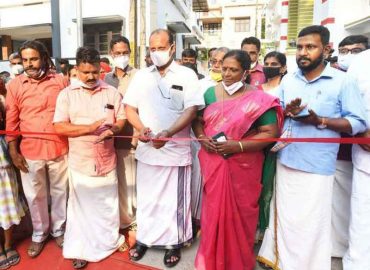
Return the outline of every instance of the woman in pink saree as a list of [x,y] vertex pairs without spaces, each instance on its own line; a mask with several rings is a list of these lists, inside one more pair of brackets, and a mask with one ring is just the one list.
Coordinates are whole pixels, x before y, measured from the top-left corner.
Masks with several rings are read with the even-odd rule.
[[255,260],[253,250],[254,240],[259,214],[258,202],[261,190],[261,178],[264,159],[263,149],[272,142],[251,141],[247,138],[271,138],[278,137],[283,118],[283,113],[277,98],[244,84],[245,77],[250,67],[250,58],[246,53],[240,50],[232,50],[224,56],[222,68],[223,82],[207,90],[205,94],[206,107],[203,113],[203,117],[199,117],[194,123],[193,127],[196,135],[201,141],[202,147],[199,156],[204,182],[201,221],[201,238],[195,264],[197,270],[224,270],[228,269],[239,270],[254,270]]

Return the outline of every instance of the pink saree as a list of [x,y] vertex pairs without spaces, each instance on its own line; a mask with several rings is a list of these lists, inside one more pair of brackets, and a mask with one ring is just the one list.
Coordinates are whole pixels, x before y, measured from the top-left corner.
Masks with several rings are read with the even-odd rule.
[[[224,270],[228,269],[239,270],[254,270],[255,258],[253,251],[254,239],[259,213],[258,202],[262,186],[261,179],[264,156],[263,151],[235,154],[226,159],[217,154],[207,152],[201,148],[199,156],[204,182],[201,221],[201,239],[195,262],[196,270]],[[213,136],[223,131],[229,139],[241,140],[252,125],[261,115],[271,108],[276,108],[278,124],[281,128],[282,120],[282,111],[278,99],[267,94],[262,91],[252,90],[244,95],[235,99],[212,103],[205,110],[203,118],[205,122],[204,131],[207,136]],[[222,109],[224,112],[222,117]]]

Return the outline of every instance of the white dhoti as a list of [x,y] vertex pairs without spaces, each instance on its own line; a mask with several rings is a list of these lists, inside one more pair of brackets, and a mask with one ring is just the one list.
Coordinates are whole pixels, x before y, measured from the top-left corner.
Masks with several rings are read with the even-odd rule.
[[[67,155],[64,155],[52,160],[32,160],[26,159],[28,166],[29,173],[21,172],[21,177],[24,193],[27,201],[31,216],[33,229],[32,241],[37,242],[43,242],[48,237],[49,233],[55,238],[64,234],[64,230],[66,219],[67,196],[68,184],[67,161]],[[51,208],[50,215],[48,209],[48,195],[50,195]]]
[[345,253],[348,248],[349,234],[350,206],[351,195],[352,189],[352,176],[353,166],[351,161],[337,160],[336,169],[333,188],[332,201],[332,230],[331,234],[332,238],[332,257],[343,257]]
[[135,150],[127,149],[116,149],[117,161],[118,192],[119,196],[120,228],[126,228],[136,221],[136,167]]
[[191,141],[192,166],[191,179],[191,206],[192,218],[197,219],[195,220],[200,220],[201,209],[202,187],[203,189],[201,170],[198,154],[201,147],[200,143],[197,141]]
[[90,262],[97,262],[109,256],[123,244],[125,239],[123,235],[119,235],[119,214],[118,199],[117,180],[116,169],[103,176],[87,176],[69,168],[69,183],[70,187],[67,211],[67,220],[63,251],[63,257],[70,259],[79,259],[86,260]]
[[343,269],[346,270],[370,269],[370,196],[370,173],[360,170],[354,166],[352,187],[351,204],[351,213],[349,235],[349,248],[343,258]]
[[[268,265],[274,269],[291,270],[331,270],[331,213],[332,191],[334,176],[327,176],[309,173],[289,168],[283,165],[278,160],[277,164],[276,181],[276,206],[277,228],[274,227],[274,211],[270,211],[270,225],[266,230],[262,245],[258,255],[257,260]],[[277,237],[277,241],[275,244],[275,230]]]
[[154,246],[158,248],[179,248],[192,239],[191,213],[190,204],[190,192],[191,166],[154,166],[138,161],[137,172],[137,242],[146,246],[150,247]]

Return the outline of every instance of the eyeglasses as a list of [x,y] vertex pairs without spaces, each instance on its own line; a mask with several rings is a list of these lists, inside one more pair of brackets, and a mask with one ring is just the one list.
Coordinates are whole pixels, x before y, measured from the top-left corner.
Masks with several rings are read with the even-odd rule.
[[223,63],[223,61],[221,60],[210,59],[212,60],[210,61],[212,65],[218,64],[222,65]]
[[363,51],[365,50],[361,48],[346,49],[348,48],[342,48],[340,49],[339,50],[339,54],[346,55],[350,52],[352,54],[358,54],[362,52]]

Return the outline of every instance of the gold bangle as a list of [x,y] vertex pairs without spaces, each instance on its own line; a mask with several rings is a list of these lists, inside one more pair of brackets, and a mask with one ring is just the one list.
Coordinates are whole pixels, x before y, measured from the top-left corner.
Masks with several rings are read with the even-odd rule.
[[198,137],[199,140],[201,137],[205,137],[205,135],[204,134],[200,134]]
[[244,149],[242,144],[240,140],[239,142],[238,142],[241,149],[241,152],[244,152]]

